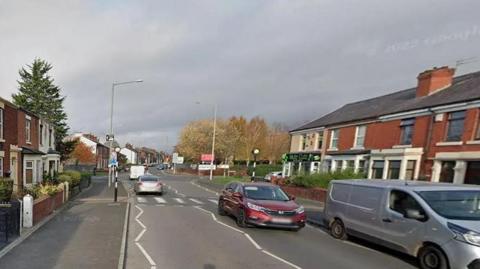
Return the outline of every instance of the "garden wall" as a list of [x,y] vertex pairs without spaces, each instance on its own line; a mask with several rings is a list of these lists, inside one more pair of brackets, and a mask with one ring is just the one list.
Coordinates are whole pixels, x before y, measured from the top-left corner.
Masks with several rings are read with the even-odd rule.
[[317,188],[307,188],[291,186],[281,186],[282,189],[289,194],[297,197],[324,202],[325,202],[327,193],[327,189]]
[[61,191],[52,196],[49,196],[43,197],[34,201],[33,208],[33,225],[35,225],[49,215],[55,210],[59,208],[59,207],[63,205],[63,191]]

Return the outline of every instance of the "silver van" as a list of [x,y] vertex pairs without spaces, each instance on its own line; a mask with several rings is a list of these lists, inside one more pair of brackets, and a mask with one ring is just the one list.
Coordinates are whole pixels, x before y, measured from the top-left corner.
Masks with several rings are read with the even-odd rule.
[[348,235],[356,236],[404,253],[417,257],[421,268],[436,269],[480,269],[480,186],[464,185],[455,185],[447,183],[436,183],[396,180],[334,180],[330,184],[325,206],[325,222],[330,229],[332,236],[338,239],[346,239]]

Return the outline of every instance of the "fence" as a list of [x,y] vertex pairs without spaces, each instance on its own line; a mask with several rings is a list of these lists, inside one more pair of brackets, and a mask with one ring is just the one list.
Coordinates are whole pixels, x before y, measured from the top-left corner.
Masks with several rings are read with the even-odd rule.
[[19,201],[14,200],[9,203],[0,204],[0,242],[8,242],[9,237],[16,236],[20,235],[20,223],[21,205]]

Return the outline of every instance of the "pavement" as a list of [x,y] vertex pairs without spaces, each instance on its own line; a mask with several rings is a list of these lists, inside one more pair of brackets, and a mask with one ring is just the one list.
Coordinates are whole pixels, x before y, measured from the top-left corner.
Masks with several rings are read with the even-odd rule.
[[[177,269],[262,268],[302,268],[307,269],[330,268],[343,269],[358,268],[381,269],[385,268],[400,269],[416,268],[416,262],[414,258],[356,239],[344,241],[333,239],[323,227],[309,225],[297,232],[278,229],[254,228],[239,228],[232,217],[217,215],[218,196],[216,192],[196,183],[197,177],[187,176],[174,176],[152,168],[151,172],[160,176],[167,187],[167,191],[162,195],[132,195],[126,264],[127,268],[145,268],[156,269],[162,268]],[[127,190],[131,190],[134,181],[123,180]]]
[[106,177],[100,177],[92,180],[92,186],[67,204],[65,209],[54,217],[21,243],[0,259],[0,268],[32,269],[63,268],[117,268],[119,261],[127,200],[127,193],[120,183],[119,188],[119,203],[113,203],[113,188],[107,188]]

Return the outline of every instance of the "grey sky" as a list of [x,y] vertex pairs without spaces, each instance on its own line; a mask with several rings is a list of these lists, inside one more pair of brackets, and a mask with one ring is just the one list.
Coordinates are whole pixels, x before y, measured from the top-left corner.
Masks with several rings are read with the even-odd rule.
[[[259,115],[271,121],[283,122],[293,127],[314,119],[345,103],[415,86],[417,73],[434,66],[453,65],[457,59],[479,56],[480,40],[480,2],[476,0],[407,0],[401,1],[367,0],[363,1],[315,0],[226,0],[102,1],[0,1],[0,95],[7,98],[16,91],[19,68],[39,56],[54,64],[53,75],[67,97],[66,106],[72,131],[92,132],[103,137],[108,126],[109,97],[111,82],[141,78],[145,83],[120,87],[116,92],[115,123],[116,136],[120,141],[160,148],[170,147],[175,143],[179,129],[188,121],[212,116],[212,108],[209,103],[219,103],[219,116],[243,115],[249,117]],[[480,62],[459,67],[458,74],[480,70]],[[203,105],[194,105],[199,100]]]

